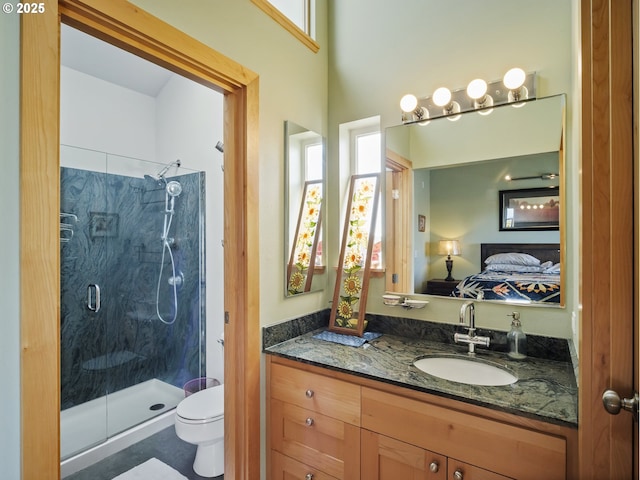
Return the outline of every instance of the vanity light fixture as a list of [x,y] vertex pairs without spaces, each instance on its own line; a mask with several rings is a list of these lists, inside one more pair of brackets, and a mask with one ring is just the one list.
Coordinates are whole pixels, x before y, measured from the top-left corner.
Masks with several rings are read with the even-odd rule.
[[493,109],[487,107],[492,107],[494,103],[493,98],[490,94],[487,93],[488,89],[488,83],[482,79],[478,78],[471,81],[468,85],[466,91],[468,96],[473,99],[474,109],[480,109],[479,113],[483,115],[487,115],[491,113]]
[[452,99],[452,93],[447,87],[440,87],[434,91],[432,98],[435,105],[442,108],[443,115],[447,116],[449,120],[454,121],[460,118],[459,114],[461,110],[460,104],[456,101]]
[[508,97],[510,102],[519,102],[528,98],[528,89],[524,85],[526,78],[526,73],[521,68],[515,67],[506,72],[503,78],[503,83],[506,88],[509,89]]
[[[405,94],[401,99],[400,104],[401,108],[404,113],[412,116],[414,120],[419,121],[423,121],[429,118],[429,114],[428,110],[423,107],[418,106],[418,99],[414,95],[410,94]],[[403,115],[403,121],[405,121],[405,115]]]
[[406,95],[401,99],[402,119],[403,124],[419,122],[426,125],[426,120],[446,117],[451,120],[459,119],[461,113],[476,111],[481,114],[486,115],[490,113],[494,107],[509,104],[516,106],[522,106],[527,101],[536,99],[536,72],[527,73],[519,67],[510,70],[499,80],[487,82],[479,78],[472,80],[467,87],[453,91],[446,87],[441,87],[436,90],[431,97],[419,98],[411,94]]

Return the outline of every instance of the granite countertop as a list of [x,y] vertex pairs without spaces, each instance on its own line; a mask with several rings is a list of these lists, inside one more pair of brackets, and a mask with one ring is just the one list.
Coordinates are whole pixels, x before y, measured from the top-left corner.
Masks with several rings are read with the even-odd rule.
[[501,364],[517,376],[518,380],[515,384],[504,386],[476,386],[449,381],[423,373],[412,364],[417,357],[436,354],[454,354],[465,355],[469,348],[465,345],[447,344],[421,338],[411,338],[387,333],[358,347],[348,346],[313,338],[323,328],[265,347],[264,352],[298,361],[453,399],[565,426],[577,427],[577,405],[578,393],[573,368],[570,362],[531,357],[523,361],[510,360],[505,353],[476,348],[476,358]]

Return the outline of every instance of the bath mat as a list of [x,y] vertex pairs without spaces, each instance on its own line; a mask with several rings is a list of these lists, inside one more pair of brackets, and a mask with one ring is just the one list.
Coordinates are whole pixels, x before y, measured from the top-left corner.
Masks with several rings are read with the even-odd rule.
[[151,458],[151,459],[113,478],[113,480],[188,480],[187,478],[171,467],[155,458]]
[[362,337],[356,337],[358,336],[340,334],[328,331],[324,331],[313,336],[313,338],[319,339],[335,343],[343,344],[343,345],[359,347],[368,341],[375,339],[381,336],[381,333],[368,332],[364,332]]

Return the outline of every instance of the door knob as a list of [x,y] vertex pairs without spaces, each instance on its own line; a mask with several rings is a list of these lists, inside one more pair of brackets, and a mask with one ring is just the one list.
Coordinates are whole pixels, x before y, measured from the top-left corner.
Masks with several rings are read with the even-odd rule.
[[638,413],[640,398],[637,392],[635,393],[633,398],[621,398],[617,392],[613,390],[606,390],[603,394],[602,398],[605,409],[611,414],[616,415],[623,409],[624,410],[632,412],[636,421],[638,420]]

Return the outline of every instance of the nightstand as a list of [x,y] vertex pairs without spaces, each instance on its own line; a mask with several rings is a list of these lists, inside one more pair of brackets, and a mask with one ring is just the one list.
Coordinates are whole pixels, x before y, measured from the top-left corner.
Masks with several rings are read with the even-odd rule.
[[432,279],[427,281],[426,285],[426,289],[424,293],[428,294],[444,296],[449,296],[453,290],[459,282],[459,280],[448,281],[443,279]]

